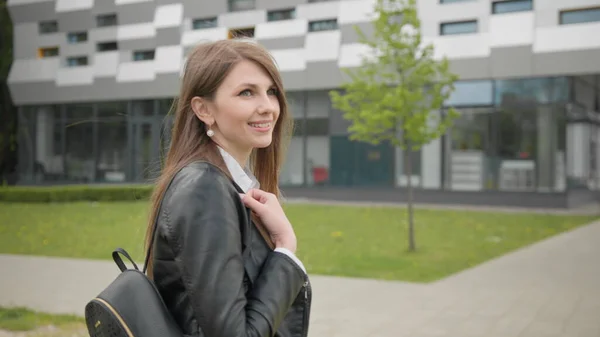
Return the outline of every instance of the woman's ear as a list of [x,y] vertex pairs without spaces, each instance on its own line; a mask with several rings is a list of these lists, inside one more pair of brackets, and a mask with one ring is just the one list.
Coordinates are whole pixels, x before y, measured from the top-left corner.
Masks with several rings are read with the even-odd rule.
[[212,125],[214,122],[214,118],[211,113],[207,104],[206,100],[200,97],[196,96],[191,99],[191,107],[194,113],[201,121],[207,125]]

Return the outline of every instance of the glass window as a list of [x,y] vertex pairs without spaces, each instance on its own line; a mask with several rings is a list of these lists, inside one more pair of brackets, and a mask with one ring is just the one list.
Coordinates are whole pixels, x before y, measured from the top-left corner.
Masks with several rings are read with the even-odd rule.
[[327,185],[329,180],[330,156],[330,140],[327,132],[323,135],[307,135],[306,144],[307,147],[306,152],[307,157],[306,170],[307,170],[306,177],[306,184],[310,186],[317,185]]
[[309,119],[316,118],[329,118],[330,114],[331,106],[331,101],[327,91],[307,91],[307,116]]
[[440,26],[440,35],[450,35],[461,34],[476,33],[478,29],[478,24],[476,20],[470,21],[455,22],[441,23]]
[[295,9],[287,9],[283,10],[268,11],[267,16],[268,21],[277,21],[294,19],[296,15]]
[[311,118],[306,120],[298,119],[295,123],[293,131],[293,136],[312,135],[316,135],[320,136],[329,134],[329,118]]
[[88,40],[88,36],[87,32],[70,32],[72,33],[68,33],[67,38],[68,43],[73,44],[75,44],[87,41]]
[[445,138],[445,184],[448,189],[457,190],[474,191],[487,189],[493,187],[493,175],[488,166],[493,157],[492,148],[492,118],[493,108],[457,108],[459,117],[454,121]]
[[492,14],[498,14],[514,12],[529,11],[533,9],[533,0],[512,0],[510,1],[497,1],[492,3]]
[[126,181],[127,156],[128,141],[127,136],[127,102],[106,102],[98,104],[97,111],[98,135],[98,151],[96,169],[96,181],[105,182],[122,182]]
[[94,134],[93,127],[94,123],[93,108],[92,104],[71,104],[66,106],[66,120],[65,131],[66,141],[65,164],[67,179],[69,181],[81,183],[87,183],[95,181],[95,173],[94,142],[93,138]]
[[287,91],[286,95],[288,106],[288,110],[294,118],[302,119],[304,117],[305,101],[305,96],[306,92],[302,91]]
[[204,18],[194,19],[192,22],[192,29],[197,30],[217,27],[218,24],[217,17],[212,17],[210,18]]
[[454,90],[448,99],[445,104],[446,106],[489,105],[493,104],[493,84],[491,80],[475,80],[473,81],[459,81],[454,84]]
[[58,32],[58,22],[56,21],[45,21],[39,23],[38,28],[39,34],[48,34]]
[[117,19],[117,14],[115,13],[112,13],[108,14],[98,15],[96,18],[97,27],[115,26],[118,24]]
[[[301,136],[293,136],[286,153],[285,161],[282,167],[280,175],[280,185],[286,186],[303,185],[304,183],[304,176],[303,172],[304,168],[304,138]],[[300,125],[301,121],[296,121],[296,125]]]
[[67,58],[67,66],[70,67],[87,66],[88,64],[88,57],[86,56],[77,56],[75,57],[71,57]]
[[237,11],[252,10],[256,8],[255,0],[228,0],[229,10],[231,12]]
[[132,104],[132,116],[135,117],[151,117],[155,115],[154,112],[154,101],[152,100],[141,100],[137,101],[133,101]]
[[540,103],[561,102],[567,102],[569,95],[569,85],[567,77],[556,77],[554,78],[535,78],[521,79],[499,80],[495,81],[495,87],[494,100],[497,105],[506,104],[512,101],[528,101],[532,103],[536,102]]
[[24,182],[41,183],[48,181],[58,181],[62,180],[65,174],[64,165],[64,158],[62,150],[63,124],[59,107],[57,106],[33,106],[29,107],[25,107],[19,117],[19,180]]
[[59,55],[59,47],[43,47],[38,49],[38,58],[55,57]]
[[325,31],[330,30],[337,30],[338,28],[337,19],[328,19],[330,20],[325,20],[313,21],[309,22],[309,29],[308,27],[309,32]]
[[231,29],[228,34],[229,39],[242,38],[252,38],[254,37],[255,29],[253,28],[245,28],[243,29]]
[[111,41],[113,42],[102,42],[97,44],[97,51],[100,52],[113,51],[118,50],[118,43],[115,41]]
[[595,8],[581,9],[577,10],[563,11],[560,12],[560,24],[576,24],[581,23],[596,22],[600,21],[600,7]]
[[133,55],[133,59],[134,61],[138,61],[153,60],[155,56],[155,51],[153,50],[147,50],[143,51],[134,51]]

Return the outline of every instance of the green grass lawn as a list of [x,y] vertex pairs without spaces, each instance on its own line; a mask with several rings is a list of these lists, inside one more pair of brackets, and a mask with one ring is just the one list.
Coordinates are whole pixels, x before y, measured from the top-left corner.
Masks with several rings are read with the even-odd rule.
[[[542,239],[590,222],[596,218],[591,216],[562,216],[556,215],[493,213],[447,210],[431,210],[417,209],[415,213],[417,252],[407,253],[407,230],[406,209],[399,208],[304,205],[286,205],[287,214],[294,226],[299,241],[298,254],[310,273],[400,280],[420,282],[433,281]],[[45,204],[0,203],[0,253],[46,255],[110,260],[113,247],[124,247],[138,260],[142,262],[143,254],[141,250],[149,204],[144,202],[99,203],[82,202]]]
[[8,308],[0,307],[0,329],[12,331],[29,331],[43,326],[52,325],[61,328],[72,325],[76,325],[80,326],[83,322],[83,318],[70,315],[51,315],[49,314],[36,312],[25,308]]

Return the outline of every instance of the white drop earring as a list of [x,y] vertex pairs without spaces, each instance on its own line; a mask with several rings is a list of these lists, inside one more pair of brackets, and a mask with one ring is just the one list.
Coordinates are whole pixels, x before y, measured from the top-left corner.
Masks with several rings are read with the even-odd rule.
[[206,133],[209,137],[213,137],[214,136],[214,132],[209,126],[209,128]]

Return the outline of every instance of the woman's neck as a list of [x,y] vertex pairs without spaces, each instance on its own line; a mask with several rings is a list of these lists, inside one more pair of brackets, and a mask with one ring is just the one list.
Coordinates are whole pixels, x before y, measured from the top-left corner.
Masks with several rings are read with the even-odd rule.
[[236,149],[230,146],[225,146],[216,141],[214,142],[223,150],[236,160],[237,163],[242,167],[246,167],[248,160],[250,156],[251,150],[244,151]]

